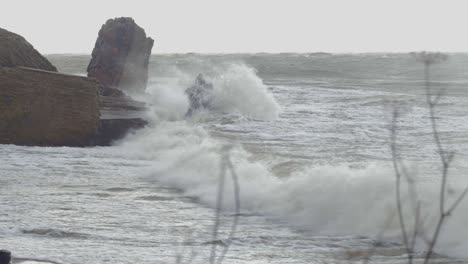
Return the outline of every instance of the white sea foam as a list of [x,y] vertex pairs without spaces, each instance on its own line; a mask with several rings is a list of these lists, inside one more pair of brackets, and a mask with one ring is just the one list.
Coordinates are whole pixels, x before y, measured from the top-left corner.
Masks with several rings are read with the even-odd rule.
[[[382,231],[387,239],[399,241],[400,230],[395,213],[394,173],[388,166],[376,163],[360,168],[353,168],[347,165],[310,167],[302,171],[292,173],[289,178],[277,178],[262,163],[249,161],[250,154],[238,146],[232,151],[231,156],[240,179],[242,209],[262,213],[287,221],[293,226],[307,229],[317,234],[330,235],[364,235],[373,237]],[[157,128],[141,132],[122,146],[127,150],[134,150],[148,158],[154,158],[154,165],[147,175],[160,183],[183,190],[188,195],[197,197],[205,204],[214,207],[219,173],[221,143],[213,139],[201,128],[195,128],[183,121],[177,122],[162,122]],[[468,232],[464,227],[467,216],[468,204],[464,203],[448,223],[440,243],[440,249],[454,255],[466,255],[464,250],[468,245],[466,239]],[[425,198],[424,215],[434,215],[437,209],[437,187],[432,185],[424,185],[420,191]],[[225,208],[233,210],[232,183],[228,183]],[[425,217],[426,224],[433,230],[435,218]],[[406,219],[414,219],[411,210],[405,210]],[[406,195],[404,199],[406,205],[410,204]],[[412,220],[408,220],[408,225],[412,224]]]
[[224,112],[235,113],[239,113],[246,116],[259,119],[273,120],[277,118],[280,111],[280,107],[272,95],[268,92],[268,88],[256,74],[255,70],[242,64],[234,64],[223,70],[218,72],[216,77],[212,79],[214,87],[214,106]]
[[[232,149],[231,156],[240,179],[242,210],[258,213],[243,214],[230,262],[282,263],[287,256],[290,263],[338,262],[335,253],[348,249],[360,251],[362,239],[353,236],[374,236],[384,229],[385,241],[401,241],[399,228],[395,213],[394,173],[388,161],[388,124],[382,117],[393,109],[381,109],[383,99],[398,99],[415,108],[413,113],[401,117],[399,140],[408,160],[414,160],[413,167],[434,169],[418,185],[424,208],[423,218],[427,225],[427,234],[431,235],[434,219],[428,212],[438,212],[438,161],[430,131],[425,100],[412,95],[419,92],[422,68],[413,66],[399,55],[384,61],[363,55],[358,61],[348,55],[334,56],[321,60],[280,55],[240,56],[167,55],[152,57],[149,92],[145,98],[152,106],[150,126],[121,141],[119,146],[108,148],[35,148],[4,145],[1,150],[2,174],[0,187],[4,214],[0,214],[2,238],[19,255],[46,255],[71,263],[136,262],[140,263],[173,262],[167,242],[183,239],[184,234],[172,230],[185,230],[185,226],[210,230],[212,212],[203,206],[187,205],[179,195],[161,185],[175,187],[209,207],[214,207],[218,182],[221,147],[237,138],[241,142]],[[466,97],[457,97],[448,101],[447,111],[438,111],[444,146],[456,152],[456,162],[463,163],[467,156],[466,137]],[[449,217],[436,251],[451,256],[467,256],[468,205],[466,200],[453,215]],[[203,118],[184,119],[189,105],[184,90],[193,83],[198,73],[203,73],[208,80],[216,84],[216,110],[200,114]],[[463,186],[466,164],[450,171],[450,190],[458,193]],[[459,67],[467,61],[463,56],[462,63],[457,59],[445,74],[447,80],[466,80]],[[232,60],[245,61],[259,69],[259,73],[274,87],[275,99],[253,69],[241,63],[227,63]],[[70,57],[64,57],[65,72],[82,72],[87,66],[69,62]],[[374,263],[392,263],[403,261],[401,256],[385,256],[373,258]],[[226,191],[225,210],[233,210],[232,185]],[[175,198],[169,202],[144,200],[140,197],[157,197],[161,196]],[[279,112],[277,99],[284,114],[274,121],[266,122],[250,119],[273,119]],[[465,95],[462,85],[449,84],[448,88]],[[262,214],[286,223],[275,224],[262,218]],[[435,82],[434,90],[446,83],[443,77],[441,82]],[[405,219],[413,219],[411,212],[405,209]],[[310,233],[318,236],[311,239]]]
[[[353,235],[374,237],[383,231],[385,239],[400,241],[400,230],[395,211],[395,176],[390,164],[381,162],[371,162],[357,166],[350,164],[310,166],[298,171],[291,172],[288,178],[277,178],[264,163],[252,161],[250,153],[237,144],[232,150],[230,155],[240,179],[242,209],[262,213],[288,222],[292,226],[308,229],[316,234],[331,235]],[[155,122],[149,128],[142,130],[123,141],[120,146],[130,156],[154,161],[154,165],[146,174],[148,178],[169,186],[181,189],[188,195],[198,197],[202,203],[214,207],[220,167],[221,150],[225,142],[212,138],[203,125],[183,120],[188,104],[184,91],[190,84],[194,74],[179,72],[180,78],[166,79],[152,88]],[[215,108],[221,112],[235,113],[261,119],[275,119],[279,113],[280,109],[276,101],[253,69],[241,64],[228,65],[230,66],[216,67],[206,76],[215,86]],[[468,203],[463,203],[455,215],[451,217],[439,242],[441,252],[457,256],[468,256],[464,248],[468,247],[468,231],[464,225],[468,217]],[[421,183],[419,191],[424,201],[423,210],[427,234],[431,235],[435,222],[434,216],[438,209],[438,182]],[[404,213],[409,225],[412,225],[414,211],[407,208]],[[225,192],[226,197],[233,197],[232,183],[228,181],[229,185]],[[233,199],[226,198],[225,208],[229,210],[233,209]],[[405,206],[410,204],[409,196],[404,196]],[[456,187],[454,192],[461,192]]]
[[273,120],[277,118],[280,111],[279,105],[269,91],[267,86],[263,83],[262,79],[257,76],[254,69],[243,64],[237,63],[231,64],[212,65],[209,67],[205,65],[187,71],[183,71],[175,67],[171,67],[169,75],[174,77],[157,79],[155,85],[149,87],[150,97],[143,98],[152,106],[157,120],[179,120],[183,118],[189,107],[189,103],[184,90],[193,85],[197,73],[205,73],[206,80],[212,83],[214,89],[213,94],[212,111],[224,113],[237,114],[252,118],[264,120]]

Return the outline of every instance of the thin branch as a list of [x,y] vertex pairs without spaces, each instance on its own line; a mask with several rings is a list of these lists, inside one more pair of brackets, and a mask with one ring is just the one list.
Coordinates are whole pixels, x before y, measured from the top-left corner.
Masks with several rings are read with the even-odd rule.
[[458,205],[465,196],[468,191],[468,189],[465,190],[450,208],[448,211],[445,210],[447,182],[449,169],[454,156],[453,152],[447,154],[442,145],[440,135],[435,116],[435,108],[442,95],[441,91],[434,99],[431,91],[429,78],[430,70],[430,65],[439,61],[445,57],[425,53],[423,56],[425,58],[424,63],[425,84],[426,92],[426,99],[428,106],[433,136],[442,165],[442,175],[440,191],[439,204],[440,216],[433,235],[428,247],[424,261],[424,264],[428,264],[434,252],[435,246],[439,238],[440,233],[447,217]]
[[450,169],[450,164],[453,159],[454,154],[447,155],[442,145],[440,137],[440,133],[438,129],[438,125],[436,121],[435,113],[435,109],[437,101],[439,101],[441,93],[437,96],[435,100],[431,98],[433,97],[431,90],[429,77],[430,73],[430,67],[431,63],[429,61],[425,61],[424,66],[425,75],[425,79],[426,99],[428,106],[433,137],[436,144],[438,154],[439,154],[442,165],[442,180],[441,184],[439,206],[441,216],[442,215],[446,214],[445,207],[445,203],[446,189],[449,167]]
[[[419,207],[421,203],[418,196],[418,192],[416,187],[415,185],[415,181],[410,175],[404,164],[401,159],[398,155],[396,155],[398,164],[400,164],[398,166],[400,169],[400,174],[406,179],[408,187],[407,186],[408,195],[409,196],[412,203],[414,215],[413,215],[416,220],[419,216],[418,207]],[[413,250],[412,251],[414,252],[414,248],[412,248]]]
[[398,115],[398,110],[395,108],[393,112],[391,130],[390,129],[391,135],[391,145],[392,161],[395,173],[396,179],[396,200],[398,217],[403,239],[404,244],[406,251],[408,254],[408,258],[409,264],[412,264],[412,258],[413,254],[409,244],[408,235],[403,215],[403,211],[401,193],[401,175],[397,160],[398,160],[396,152],[396,130]]
[[[240,192],[239,179],[234,167],[230,158],[229,153],[231,146],[226,146],[222,148],[222,154],[221,158],[219,183],[218,190],[215,223],[213,228],[211,253],[210,254],[210,264],[221,264],[225,257],[231,245],[237,229],[240,213]],[[216,251],[220,222],[221,213],[224,196],[225,183],[226,179],[226,174],[229,169],[229,171],[232,179],[234,190],[235,212],[230,232],[223,249],[221,253],[217,259],[216,255]]]
[[226,165],[227,165],[225,160],[222,156],[221,160],[220,173],[218,187],[217,202],[215,218],[215,221],[212,234],[212,244],[210,256],[210,264],[215,264],[216,256],[216,248],[217,244],[216,242],[218,239],[218,235],[220,224],[220,218],[223,200],[225,176],[226,172]]
[[451,215],[452,213],[457,207],[466,196],[468,193],[468,186],[467,186],[458,198],[453,204],[447,211],[446,213],[447,215]]
[[[229,150],[233,147],[229,146],[225,146],[221,149],[222,153],[220,161],[220,170],[216,206],[215,221],[212,233],[210,256],[209,261],[210,264],[221,264],[225,256],[228,251],[237,230],[240,213],[240,191],[239,178],[229,157]],[[232,178],[234,189],[235,212],[230,232],[226,242],[223,246],[224,248],[219,257],[216,256],[218,240],[218,236],[221,223],[221,213],[223,205],[226,173],[228,169]],[[193,153],[180,161],[173,164],[167,170],[174,168],[181,163],[195,159],[203,150]],[[198,255],[194,248],[192,247],[189,259],[186,263],[191,263]],[[176,264],[183,264],[183,252],[176,254]]]
[[419,236],[420,218],[421,206],[421,202],[418,202],[416,210],[415,220],[414,225],[412,238],[411,243],[410,249],[411,247],[411,252],[415,252],[414,251],[416,244],[417,237]]
[[445,219],[447,215],[443,214],[444,215],[441,215],[438,222],[433,236],[429,244],[428,251],[427,249],[426,255],[424,260],[424,264],[428,264],[434,252],[434,249],[439,237],[440,233],[441,230],[444,223]]
[[226,245],[223,250],[218,260],[218,264],[221,264],[225,256],[228,251],[233,239],[237,229],[240,213],[240,189],[238,177],[231,160],[230,159],[229,155],[226,155],[226,158],[227,166],[231,174],[234,187],[235,212],[231,229]]

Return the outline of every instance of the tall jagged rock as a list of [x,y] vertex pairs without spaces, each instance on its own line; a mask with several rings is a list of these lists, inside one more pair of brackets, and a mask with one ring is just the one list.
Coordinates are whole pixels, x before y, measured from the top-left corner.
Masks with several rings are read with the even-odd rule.
[[147,37],[145,31],[135,23],[135,21],[131,18],[122,17],[108,20],[100,29],[96,43],[92,53],[92,58],[87,68],[88,76],[96,78],[104,87],[115,88],[131,93],[141,93],[145,91],[148,78],[148,65],[152,47],[154,42],[151,38]]
[[21,36],[1,28],[0,29],[0,66],[7,67],[20,66],[39,69],[49,71],[57,71],[56,67],[54,66],[36,50],[35,50],[33,46]]
[[9,144],[43,146],[81,146],[94,145],[95,137],[99,127],[100,114],[98,92],[99,83],[95,80],[89,78],[27,68],[15,67],[0,67],[0,144]]

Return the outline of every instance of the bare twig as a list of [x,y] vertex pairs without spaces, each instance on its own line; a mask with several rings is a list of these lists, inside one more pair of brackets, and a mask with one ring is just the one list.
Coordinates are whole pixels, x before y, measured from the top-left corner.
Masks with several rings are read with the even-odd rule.
[[[447,204],[447,188],[451,164],[455,156],[455,152],[449,152],[444,149],[436,117],[436,108],[442,98],[445,94],[445,90],[440,90],[436,93],[432,92],[430,80],[430,65],[443,61],[447,58],[445,54],[423,52],[416,55],[424,65],[424,82],[426,102],[428,109],[432,135],[441,164],[441,181],[438,200],[438,209],[436,225],[434,230],[431,236],[427,236],[421,216],[421,202],[417,196],[417,192],[414,181],[407,172],[397,153],[397,124],[399,113],[397,109],[394,109],[391,129],[391,143],[392,161],[396,179],[396,198],[397,212],[399,217],[400,227],[402,234],[404,246],[408,254],[408,263],[412,264],[414,251],[419,238],[427,242],[427,247],[423,262],[424,264],[428,264],[431,258],[434,253],[434,249],[437,243],[444,225],[447,219],[453,212],[468,194],[468,185],[463,191],[454,201],[452,204]],[[408,190],[410,197],[414,203],[414,228],[410,239],[408,232],[406,221],[403,214],[403,207],[401,191],[402,185],[402,178],[406,179],[408,186]]]
[[413,252],[409,241],[408,234],[403,213],[402,201],[401,192],[401,180],[402,176],[398,164],[398,160],[396,150],[396,141],[397,121],[399,114],[397,109],[395,108],[393,112],[392,119],[392,123],[390,131],[391,133],[391,143],[392,163],[394,168],[396,179],[395,185],[396,195],[396,200],[397,210],[399,221],[400,227],[402,234],[404,246],[407,253],[408,259],[409,264],[412,264],[413,260]]
[[448,210],[447,213],[449,215],[453,214],[452,213],[457,207],[460,203],[466,196],[468,193],[468,186],[467,186],[458,198]]
[[211,263],[209,264],[214,264],[216,259],[216,249],[217,245],[216,241],[218,240],[218,235],[220,223],[220,218],[224,195],[224,190],[226,170],[226,161],[223,156],[221,159],[220,171],[220,175],[218,185],[217,201],[215,217],[215,221],[212,234],[212,244],[209,262]]
[[430,65],[439,61],[437,60],[433,60],[431,55],[425,54],[424,65],[426,100],[428,107],[433,137],[442,166],[442,174],[439,201],[439,205],[440,215],[433,235],[428,247],[424,262],[424,264],[427,264],[432,256],[434,249],[439,237],[442,228],[446,218],[448,215],[445,210],[446,196],[446,189],[448,174],[451,162],[453,158],[453,154],[447,155],[442,145],[440,134],[436,120],[435,113],[435,109],[440,98],[439,94],[434,100],[431,89],[429,77],[430,75]]
[[410,246],[412,252],[414,252],[415,246],[416,246],[417,238],[419,235],[420,230],[419,230],[421,225],[420,222],[421,204],[419,201],[415,212],[416,213],[415,218],[413,230],[413,233]]
[[429,116],[433,137],[441,163],[442,169],[441,182],[439,200],[439,214],[436,226],[433,234],[429,241],[423,264],[428,264],[433,254],[442,229],[446,221],[447,217],[449,217],[466,196],[468,192],[468,187],[466,187],[462,193],[458,197],[451,205],[447,205],[446,197],[448,180],[450,167],[456,153],[446,151],[443,146],[437,121],[436,122],[435,110],[440,100],[444,94],[444,90],[440,90],[436,95],[433,94],[430,83],[430,65],[446,60],[447,56],[440,53],[432,53],[422,52],[419,56],[424,65],[425,86],[426,102],[428,106]]
[[[230,146],[225,146],[222,150],[221,163],[220,170],[221,168],[218,189],[216,212],[215,219],[215,223],[213,228],[212,239],[212,246],[210,256],[210,264],[221,264],[232,243],[234,237],[237,229],[240,212],[240,192],[239,179],[233,165],[229,155],[229,152],[231,148]],[[235,215],[234,213],[233,221],[230,232],[223,249],[221,253],[217,259],[216,255],[216,251],[220,222],[221,211],[224,198],[225,179],[228,169],[232,178],[234,188]]]
[[240,188],[237,174],[231,161],[229,155],[226,155],[226,158],[227,166],[231,174],[233,182],[234,188],[235,211],[234,217],[233,219],[233,223],[231,227],[231,231],[228,238],[225,246],[219,258],[217,264],[221,264],[225,256],[228,251],[233,239],[236,232],[239,218],[240,214]]
[[[211,243],[211,247],[209,261],[210,264],[221,264],[223,261],[228,251],[237,230],[240,214],[240,191],[239,178],[231,161],[229,152],[233,146],[224,146],[221,150],[220,166],[219,179],[217,191],[217,195],[214,224],[212,232]],[[219,243],[219,230],[221,225],[221,216],[224,199],[226,180],[226,174],[229,170],[233,184],[233,191],[235,207],[235,212],[233,216],[233,221],[229,235],[225,243]],[[198,255],[192,245],[190,254],[187,261],[184,263],[184,251],[177,254],[175,260],[177,264],[188,264],[193,262],[193,261]],[[177,166],[181,163],[194,159],[202,151],[199,151],[192,154],[169,167],[168,170]],[[224,247],[219,256],[217,258],[217,248],[218,244]]]

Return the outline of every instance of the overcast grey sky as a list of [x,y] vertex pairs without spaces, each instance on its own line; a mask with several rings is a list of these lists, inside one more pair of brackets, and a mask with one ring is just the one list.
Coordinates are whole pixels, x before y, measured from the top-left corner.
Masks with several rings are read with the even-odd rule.
[[323,51],[330,52],[393,52],[423,50],[460,52],[468,50],[468,0],[285,0],[112,0],[81,0],[77,1],[57,0],[12,0],[2,4],[2,13],[0,17],[0,27],[16,32],[24,36],[42,53],[90,53],[94,45],[98,30],[107,19],[121,16],[131,16],[155,40],[154,53],[191,52],[311,52]]

